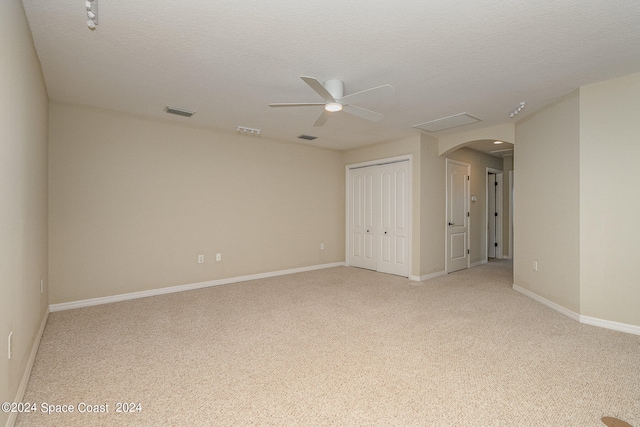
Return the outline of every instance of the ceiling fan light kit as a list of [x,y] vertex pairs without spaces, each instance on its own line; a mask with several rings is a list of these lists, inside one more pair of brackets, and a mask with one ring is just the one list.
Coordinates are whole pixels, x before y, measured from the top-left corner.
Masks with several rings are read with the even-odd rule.
[[393,87],[388,84],[361,91],[348,95],[344,96],[344,82],[337,79],[326,80],[323,84],[313,77],[302,76],[301,79],[317,93],[325,101],[314,103],[273,103],[268,105],[271,107],[296,107],[323,106],[325,111],[323,111],[314,124],[314,126],[322,126],[328,120],[330,113],[342,111],[363,118],[367,120],[376,122],[383,118],[382,114],[353,105],[353,104],[378,97],[390,95],[394,93]]
[[335,102],[337,103],[327,103],[325,106],[325,110],[329,112],[337,112],[342,110],[343,108],[342,104]]

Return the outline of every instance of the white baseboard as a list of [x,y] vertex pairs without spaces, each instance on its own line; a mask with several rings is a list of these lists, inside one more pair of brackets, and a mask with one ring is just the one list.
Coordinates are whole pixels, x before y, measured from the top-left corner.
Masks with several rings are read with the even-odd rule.
[[508,260],[512,259],[512,257],[508,255],[503,256],[503,259],[510,259]]
[[470,268],[476,267],[480,265],[486,264],[489,262],[486,260],[481,260],[481,261],[470,264]]
[[[36,338],[32,346],[29,358],[26,366],[15,398],[12,402],[22,402],[30,376],[35,359],[47,321],[49,313],[48,308],[43,318]],[[17,412],[11,412],[7,421],[6,427],[14,427],[17,417]]]
[[580,321],[580,315],[558,304],[553,302],[530,291],[520,287],[514,284],[513,289],[535,300],[556,311],[576,321]]
[[419,281],[424,281],[445,275],[448,273],[445,271],[441,271],[439,272],[433,273],[421,276],[411,276],[410,280]]
[[527,296],[580,323],[632,334],[636,335],[640,335],[640,326],[633,325],[611,321],[581,315],[572,311],[553,302],[530,291],[513,284],[513,289]]
[[181,285],[136,292],[69,302],[65,303],[53,304],[49,307],[50,312],[54,312],[86,307],[105,304],[122,301],[161,295],[216,286],[278,276],[341,266],[345,266],[345,262],[336,262],[334,263],[324,264],[271,272],[236,277],[209,281],[191,284]]
[[586,324],[614,330],[628,333],[636,335],[640,335],[640,326],[632,325],[611,321],[580,315],[580,322]]

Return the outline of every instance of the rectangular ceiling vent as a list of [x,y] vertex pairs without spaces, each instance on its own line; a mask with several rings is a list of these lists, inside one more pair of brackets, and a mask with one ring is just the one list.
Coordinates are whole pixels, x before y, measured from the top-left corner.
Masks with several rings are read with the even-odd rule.
[[164,111],[170,114],[172,114],[186,117],[190,117],[194,115],[196,111],[192,111],[173,107],[167,106],[164,109]]
[[297,137],[300,139],[312,141],[310,140],[318,139],[316,138],[318,137],[309,135],[303,134]]
[[415,125],[412,127],[423,130],[430,132],[435,132],[439,131],[469,124],[481,121],[481,119],[470,115],[466,113],[462,113],[439,119],[429,121],[421,124]]

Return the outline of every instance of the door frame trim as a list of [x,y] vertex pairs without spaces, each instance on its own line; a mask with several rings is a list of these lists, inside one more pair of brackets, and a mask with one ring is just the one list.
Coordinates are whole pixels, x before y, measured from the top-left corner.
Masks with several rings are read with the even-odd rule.
[[496,240],[498,243],[495,259],[502,259],[504,255],[503,246],[503,200],[503,171],[494,168],[486,167],[485,178],[485,215],[487,215],[484,236],[484,246],[486,247],[485,262],[488,262],[488,219],[489,221],[488,214],[488,176],[490,172],[496,175],[497,186],[499,190],[496,194],[496,202],[499,221],[496,222]]
[[413,154],[392,157],[345,165],[345,203],[346,207],[345,226],[345,265],[350,267],[350,218],[351,212],[350,205],[351,187],[349,177],[349,170],[400,162],[403,161],[408,161],[408,167],[409,171],[407,184],[409,196],[407,199],[408,207],[407,205],[408,241],[407,245],[408,257],[408,268],[407,277],[413,278],[413,189]]
[[[448,265],[448,259],[449,257],[448,252],[449,248],[448,221],[449,193],[449,164],[455,164],[467,167],[469,179],[467,183],[467,208],[470,215],[471,203],[470,199],[471,197],[471,187],[470,183],[471,169],[471,164],[464,162],[446,158],[445,177],[445,207],[444,226],[445,246],[444,250],[445,260],[445,270],[446,274],[449,274]],[[469,218],[467,233],[468,233],[467,240],[467,250],[470,251],[471,241],[471,221]],[[466,270],[470,268],[470,253],[468,253]]]
[[503,254],[504,258],[513,259],[514,252],[513,250],[514,246],[513,239],[513,234],[514,232],[513,227],[514,195],[514,170],[508,171],[509,187],[509,191],[508,195],[509,199],[509,248],[508,257]]

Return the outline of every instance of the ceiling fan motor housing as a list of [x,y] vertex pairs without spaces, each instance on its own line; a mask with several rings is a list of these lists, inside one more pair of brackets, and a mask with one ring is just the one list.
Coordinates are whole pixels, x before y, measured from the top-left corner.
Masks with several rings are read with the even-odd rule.
[[327,120],[331,113],[341,111],[375,122],[379,121],[383,116],[382,114],[354,105],[356,103],[384,95],[390,95],[395,91],[391,85],[384,85],[356,92],[346,96],[344,95],[345,87],[343,81],[336,79],[331,79],[322,83],[313,77],[305,76],[301,76],[301,79],[322,98],[324,102],[298,103],[273,103],[268,105],[271,107],[307,107],[324,106],[324,110],[313,126],[322,126]]
[[332,79],[325,81],[323,85],[332,96],[336,100],[338,100],[344,96],[344,82],[340,80],[336,79]]

